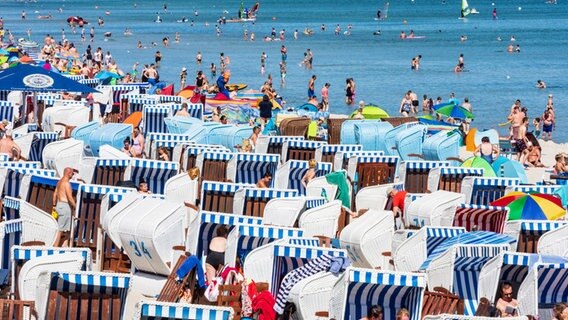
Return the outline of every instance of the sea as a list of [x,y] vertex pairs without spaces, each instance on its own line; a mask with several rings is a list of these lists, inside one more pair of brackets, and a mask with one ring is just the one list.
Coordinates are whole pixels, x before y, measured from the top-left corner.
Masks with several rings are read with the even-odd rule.
[[[221,17],[236,17],[241,0],[215,0],[199,1],[177,0],[162,1],[80,0],[50,0],[22,1],[0,0],[0,12],[6,29],[10,29],[16,38],[26,37],[28,28],[34,41],[41,42],[47,33],[60,40],[62,31],[83,52],[89,42],[81,43],[79,28],[74,35],[65,21],[71,16],[81,16],[90,22],[86,31],[87,41],[90,26],[94,26],[96,31],[95,41],[91,45],[110,52],[124,72],[129,72],[135,62],[146,64],[154,62],[155,51],[161,51],[163,58],[159,71],[161,80],[174,83],[178,89],[181,67],[187,67],[190,80],[198,70],[203,70],[211,82],[209,65],[214,62],[219,69],[219,56],[221,52],[230,57],[231,83],[246,83],[250,89],[259,89],[270,73],[273,77],[276,90],[292,107],[306,102],[308,80],[316,74],[316,95],[325,82],[330,83],[330,112],[349,114],[357,107],[345,104],[345,80],[352,77],[356,83],[356,105],[359,100],[380,106],[397,117],[401,99],[408,89],[420,95],[447,100],[452,92],[459,99],[469,98],[476,116],[472,125],[480,130],[496,128],[505,136],[508,127],[497,124],[504,123],[514,101],[518,98],[527,108],[532,130],[532,119],[542,115],[549,94],[553,94],[557,123],[552,140],[567,143],[568,115],[568,76],[568,1],[560,0],[555,5],[541,0],[469,0],[469,6],[480,13],[459,20],[461,0],[391,0],[389,4],[385,1],[353,0],[261,0],[256,23],[229,23],[220,25],[220,36],[216,35],[216,21]],[[280,49],[283,44],[288,48],[286,85],[280,85]],[[285,41],[263,41],[264,37],[270,35],[272,29],[285,31]],[[300,65],[307,48],[313,52],[313,68],[309,70]],[[453,71],[460,54],[464,55],[466,70],[460,74]],[[411,58],[422,55],[420,70],[410,70]],[[403,30],[407,35],[412,30],[419,39],[402,40],[398,37]],[[263,51],[267,54],[266,71],[261,75],[260,58]],[[508,44],[520,45],[521,53],[507,53]],[[244,40],[244,31],[255,33],[256,41]],[[544,80],[548,89],[535,89],[536,80]],[[196,65],[195,55],[199,50],[203,56],[203,65]],[[388,16],[383,20],[375,20],[378,9]],[[51,20],[37,19],[40,15],[53,15]],[[161,45],[164,37],[171,39],[168,47]],[[302,32],[307,28],[314,30],[310,37]],[[105,26],[99,27],[96,20],[101,16]],[[123,34],[126,27],[133,33],[130,37]],[[243,6],[252,7],[255,2],[248,0]],[[174,41],[176,32],[180,33],[180,43]],[[105,41],[104,32],[111,32],[112,36]],[[176,22],[184,17],[191,21],[186,23]],[[492,10],[497,8],[497,19],[493,19]],[[138,40],[147,48],[137,49]],[[158,14],[162,20],[161,24],[154,22]],[[23,9],[26,13],[26,20],[20,19]],[[338,36],[334,31],[338,24],[341,30]],[[296,29],[299,35],[297,41],[292,35]],[[350,24],[350,34],[344,34]]]

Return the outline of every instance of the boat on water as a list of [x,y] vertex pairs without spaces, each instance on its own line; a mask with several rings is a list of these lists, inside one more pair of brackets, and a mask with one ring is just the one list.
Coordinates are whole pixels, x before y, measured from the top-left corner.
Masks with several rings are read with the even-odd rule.
[[259,4],[258,2],[253,5],[249,10],[249,8],[245,8],[243,3],[241,2],[237,17],[230,18],[225,20],[225,22],[252,22],[256,21],[256,16],[259,9]]

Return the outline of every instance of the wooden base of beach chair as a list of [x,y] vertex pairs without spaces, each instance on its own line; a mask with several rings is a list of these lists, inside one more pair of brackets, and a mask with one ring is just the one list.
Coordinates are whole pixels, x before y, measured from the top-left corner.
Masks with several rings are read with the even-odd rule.
[[36,318],[35,307],[34,301],[13,300],[7,299],[0,299],[0,319],[12,320],[14,319],[21,320],[30,320]]
[[118,182],[124,181],[124,174],[126,167],[118,166],[105,166],[101,167],[96,167],[93,175],[92,184],[104,185],[111,186],[116,186]]
[[200,200],[202,205],[202,210],[209,211],[224,213],[233,213],[233,207],[234,193],[230,193],[213,191],[205,191],[202,199]]
[[449,176],[444,176],[440,177],[439,186],[438,185],[438,190],[442,190],[447,191],[461,193],[461,188],[462,180],[463,180],[465,176],[463,175],[447,175]]
[[309,118],[290,118],[282,120],[280,124],[280,135],[285,136],[301,136],[306,137],[307,130],[309,125],[311,121]]
[[111,295],[95,293],[62,293],[52,290],[49,296],[48,309],[46,319],[51,320],[65,319],[69,320],[98,319],[120,320],[122,317],[121,312],[122,306],[121,297],[118,295]]
[[424,295],[424,299],[422,307],[422,317],[428,315],[451,314],[464,314],[464,303],[462,299],[458,296],[441,287],[435,287],[433,291],[426,291]]
[[205,160],[203,164],[202,177],[203,180],[221,182],[226,181],[226,177],[227,161]]
[[299,160],[308,161],[315,158],[315,149],[301,149],[289,148],[287,152],[287,160]]
[[517,252],[526,253],[537,253],[538,246],[538,242],[540,238],[541,235],[537,235],[525,234],[522,233],[519,235],[517,247]]
[[243,214],[247,216],[259,217],[263,217],[264,210],[266,206],[266,205],[270,199],[263,198],[257,199],[259,198],[256,198],[252,199],[247,199],[245,202],[244,206],[245,210]]
[[[341,140],[341,127],[343,123],[344,122],[348,120],[349,119],[344,118],[334,119],[335,118],[331,118],[327,120],[328,130],[328,143],[331,144],[340,144]],[[327,162],[329,161],[325,161],[323,162]]]
[[242,304],[241,300],[242,284],[241,283],[233,285],[219,285],[219,294],[217,300],[217,306],[231,307],[234,311],[234,320],[240,320],[241,318]]
[[188,303],[196,303],[199,301],[201,294],[196,288],[197,277],[195,268],[188,273],[184,278],[179,281],[178,282],[176,273],[187,257],[189,257],[189,253],[187,253],[181,255],[173,268],[164,285],[158,296],[157,301],[164,302],[178,302],[187,294],[186,290],[189,290],[191,297],[186,297]]

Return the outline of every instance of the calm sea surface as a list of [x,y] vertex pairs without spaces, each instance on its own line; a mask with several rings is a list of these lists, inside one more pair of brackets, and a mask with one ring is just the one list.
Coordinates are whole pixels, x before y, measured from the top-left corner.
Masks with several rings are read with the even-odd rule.
[[[354,0],[296,1],[262,0],[256,24],[229,23],[221,26],[222,34],[216,38],[215,21],[227,10],[226,17],[235,16],[240,4],[238,0],[167,1],[167,14],[163,9],[164,1],[41,1],[30,3],[1,0],[1,11],[7,29],[11,29],[16,38],[23,37],[28,28],[32,28],[32,38],[40,43],[47,32],[60,39],[62,30],[83,52],[86,45],[80,42],[80,33],[72,34],[66,23],[67,16],[79,15],[87,19],[97,28],[95,45],[110,51],[123,70],[128,72],[134,62],[151,63],[156,50],[163,52],[161,79],[179,84],[179,71],[185,65],[191,74],[202,68],[209,76],[208,67],[211,62],[219,64],[219,53],[223,52],[231,58],[232,83],[248,83],[250,88],[259,89],[269,72],[274,76],[276,89],[292,105],[299,105],[305,100],[307,83],[312,74],[318,75],[316,94],[326,81],[330,83],[331,111],[337,113],[347,113],[353,110],[344,103],[344,86],[346,77],[353,77],[357,84],[356,99],[378,104],[396,116],[404,91],[411,89],[422,95],[441,96],[445,101],[453,91],[459,99],[469,97],[477,117],[473,124],[479,128],[492,128],[504,121],[514,100],[521,99],[531,118],[542,115],[548,94],[553,94],[557,119],[554,140],[567,142],[568,113],[564,111],[568,103],[568,62],[568,3],[561,0],[554,6],[539,0],[470,0],[469,4],[481,13],[464,20],[458,19],[461,0],[391,0],[387,20],[374,21],[377,10],[383,10],[385,3],[381,1]],[[283,43],[288,49],[288,72],[286,88],[279,85],[280,47]],[[308,47],[314,54],[313,71],[306,70],[298,65]],[[278,31],[286,29],[286,41],[264,42],[262,37],[270,34],[273,27]],[[460,52],[464,54],[467,71],[457,75],[453,70]],[[410,59],[418,54],[422,55],[422,68],[418,72],[410,70]],[[425,39],[403,40],[397,39],[401,31],[411,31]],[[517,40],[513,43],[521,45],[521,53],[506,53],[512,35]],[[260,74],[260,55],[264,50],[268,55],[266,74]],[[351,35],[335,35],[333,30],[338,23],[344,32],[348,24],[352,25]],[[243,41],[244,29],[255,33],[257,41]],[[550,88],[538,91],[534,86],[538,79],[544,80]],[[199,68],[194,61],[197,50],[203,53],[203,65]],[[194,25],[175,22],[184,16],[194,20]],[[306,36],[301,33],[307,26],[315,31],[314,36]],[[53,14],[53,20],[38,20],[38,15]],[[169,47],[163,47],[160,40],[167,36],[171,41]],[[164,23],[154,23],[156,12],[160,12]],[[103,41],[103,32],[113,32],[110,41]],[[130,28],[135,35],[128,37],[123,35],[124,28]],[[106,24],[100,28],[95,24],[100,15]],[[292,39],[294,29],[300,30],[299,40]],[[137,41],[142,42],[149,49],[136,49]],[[492,20],[492,9],[497,7],[498,19]],[[178,31],[182,40],[177,45],[173,40]],[[20,18],[22,9],[28,14],[24,23]],[[460,35],[467,35],[468,41],[460,42]],[[319,30],[322,23],[328,27],[326,31]],[[382,36],[372,35],[380,28]],[[152,41],[160,45],[155,48],[151,47]]]

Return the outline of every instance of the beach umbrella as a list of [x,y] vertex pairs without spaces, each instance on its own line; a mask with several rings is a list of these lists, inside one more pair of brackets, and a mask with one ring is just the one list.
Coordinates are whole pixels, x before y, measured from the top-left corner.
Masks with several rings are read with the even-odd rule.
[[[387,112],[378,106],[370,104],[362,108],[362,115],[363,115],[365,119],[376,119],[389,118],[389,116]],[[350,115],[350,118],[352,118],[357,114],[357,110]]]
[[497,177],[517,178],[521,179],[521,183],[528,183],[528,178],[525,169],[521,163],[515,160],[509,159],[500,155],[497,159],[495,159],[491,165],[495,172]]
[[96,79],[100,79],[103,84],[108,84],[111,80],[116,79],[120,79],[122,78],[119,74],[112,72],[104,70],[96,74],[95,77]]
[[461,106],[456,105],[452,103],[448,103],[446,104],[440,104],[433,107],[434,110],[438,113],[445,116],[460,119],[473,119],[474,115],[466,109]]
[[527,193],[515,191],[507,194],[491,203],[494,206],[506,206],[510,209],[509,220],[518,220],[522,219],[529,220],[555,220],[564,216],[566,212],[559,197],[553,195],[538,193]]
[[467,159],[461,164],[461,167],[476,168],[480,168],[484,170],[484,172],[483,176],[486,177],[496,177],[495,171],[489,162],[488,162],[484,159],[480,157],[471,157]]
[[309,103],[304,103],[306,104],[303,104],[294,108],[294,110],[298,111],[299,110],[303,110],[311,112],[317,112],[318,110],[317,106],[313,104]]

